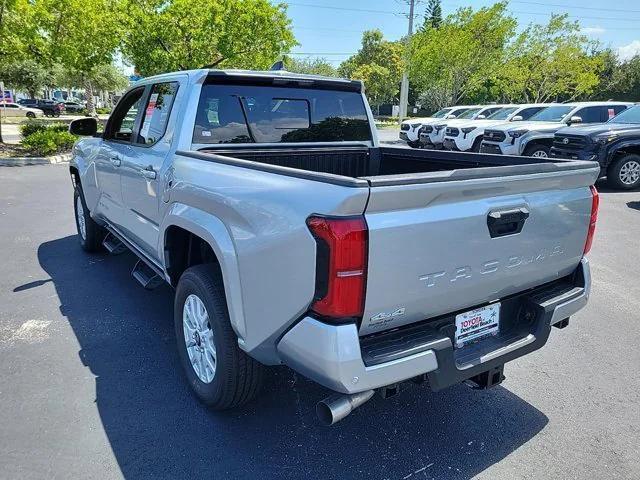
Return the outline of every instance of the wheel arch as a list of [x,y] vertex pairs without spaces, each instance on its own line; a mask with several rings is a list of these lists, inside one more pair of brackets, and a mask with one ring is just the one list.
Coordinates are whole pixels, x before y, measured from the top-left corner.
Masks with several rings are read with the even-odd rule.
[[189,267],[205,263],[212,263],[219,269],[223,280],[224,288],[231,324],[242,345],[246,332],[242,301],[240,276],[234,243],[224,223],[217,217],[207,212],[182,204],[172,204],[162,224],[158,250],[163,255],[166,275],[172,286],[176,286],[181,275]]
[[640,138],[637,139],[624,141],[617,144],[611,147],[607,155],[607,167],[614,160],[624,155],[631,154],[640,155]]

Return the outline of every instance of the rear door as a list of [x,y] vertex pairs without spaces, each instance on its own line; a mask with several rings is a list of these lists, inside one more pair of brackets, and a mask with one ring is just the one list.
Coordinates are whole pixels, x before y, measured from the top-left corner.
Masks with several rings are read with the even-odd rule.
[[179,84],[175,81],[155,83],[149,87],[142,104],[140,121],[126,155],[123,159],[120,170],[125,219],[124,232],[141,248],[154,259],[158,260],[157,246],[159,231],[159,204],[162,194],[161,170],[170,148],[171,136],[167,130]]
[[[598,168],[589,166],[582,169],[541,173],[397,185],[372,182],[370,198],[365,215],[369,230],[369,261],[365,310],[360,332],[364,335],[482,305],[568,275],[577,267],[583,253],[591,209],[590,187],[597,178]],[[495,223],[492,218],[509,220],[509,225]],[[518,170],[527,166],[501,167]]]

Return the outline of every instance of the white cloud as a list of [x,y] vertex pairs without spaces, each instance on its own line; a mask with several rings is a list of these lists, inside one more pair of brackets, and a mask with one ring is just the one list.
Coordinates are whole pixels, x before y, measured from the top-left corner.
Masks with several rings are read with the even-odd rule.
[[630,43],[626,45],[622,46],[617,49],[618,56],[622,61],[626,61],[632,59],[636,55],[640,54],[640,40],[635,40]]
[[593,26],[595,27],[585,27],[581,29],[581,33],[585,35],[594,36],[603,35],[606,31],[606,29],[602,27],[598,26]]

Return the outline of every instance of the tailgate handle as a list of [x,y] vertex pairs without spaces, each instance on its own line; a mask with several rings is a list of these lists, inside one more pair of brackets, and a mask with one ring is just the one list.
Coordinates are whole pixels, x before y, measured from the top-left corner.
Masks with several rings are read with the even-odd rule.
[[529,216],[529,212],[527,208],[522,207],[522,208],[507,210],[490,212],[487,217],[487,223],[491,238],[496,238],[520,233],[522,231],[525,221]]

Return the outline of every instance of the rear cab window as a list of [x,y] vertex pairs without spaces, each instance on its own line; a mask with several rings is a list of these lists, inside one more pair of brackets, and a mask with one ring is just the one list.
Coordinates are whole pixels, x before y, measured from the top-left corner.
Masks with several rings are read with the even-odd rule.
[[193,143],[200,144],[272,143],[326,142],[347,141],[372,141],[372,135],[365,105],[360,92],[301,87],[213,84],[204,84],[202,89],[195,120]]

